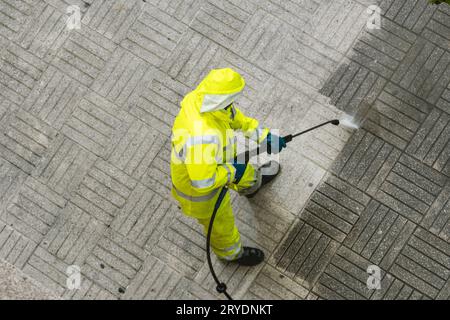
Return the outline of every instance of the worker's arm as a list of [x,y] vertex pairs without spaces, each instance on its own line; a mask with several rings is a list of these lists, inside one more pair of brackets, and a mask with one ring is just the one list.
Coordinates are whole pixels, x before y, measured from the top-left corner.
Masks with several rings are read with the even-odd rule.
[[218,188],[226,185],[234,181],[236,170],[232,164],[219,164],[218,161],[217,156],[220,146],[218,138],[214,139],[210,138],[213,136],[207,136],[203,137],[191,137],[186,145],[186,154],[185,163],[191,183],[191,186],[199,193],[207,194]]
[[266,138],[270,130],[267,128],[260,126],[258,121],[250,117],[245,116],[238,108],[233,105],[232,110],[234,117],[231,125],[233,129],[243,131],[244,135],[249,138],[255,141],[259,144]]

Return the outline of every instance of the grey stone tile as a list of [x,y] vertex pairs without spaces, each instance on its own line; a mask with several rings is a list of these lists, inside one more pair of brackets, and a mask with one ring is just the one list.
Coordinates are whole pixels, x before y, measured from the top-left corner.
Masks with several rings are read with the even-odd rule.
[[[241,266],[235,263],[232,263],[220,261],[213,255],[212,260],[213,266],[219,280],[227,284],[227,290],[231,296],[237,299],[242,299],[250,286],[260,272],[263,267],[262,264],[252,267]],[[193,280],[209,292],[213,293],[218,298],[224,298],[223,295],[218,294],[216,290],[216,284],[209,270],[208,264],[205,261]],[[243,234],[242,239],[243,243],[252,245]]]
[[319,6],[312,16],[305,28],[306,32],[330,47],[340,52],[345,54],[357,38],[366,23],[368,16],[366,12],[367,6],[374,3],[371,1],[367,1],[372,3],[362,3],[351,0],[338,0],[331,3],[324,1],[319,1]]
[[409,156],[403,155],[395,165],[387,176],[385,181],[381,184],[375,195],[375,198],[413,222],[419,223],[445,185],[447,178],[436,171],[423,165]]
[[36,243],[40,242],[50,229],[63,209],[66,205],[66,200],[48,187],[31,177],[29,177],[22,186],[15,197],[9,202],[7,206],[0,215],[0,219],[17,231]]
[[64,125],[61,130],[65,135],[91,152],[98,156],[107,158],[117,142],[126,131],[135,119],[132,116],[104,98],[94,92],[90,91],[80,102]]
[[137,97],[148,82],[152,79],[153,69],[149,64],[121,47],[118,47],[113,54],[102,71],[96,79],[92,86],[92,90],[119,106],[128,105],[136,100]]
[[443,92],[450,82],[450,73],[449,69],[450,59],[450,53],[442,49],[425,39],[419,38],[409,52],[393,76],[391,80],[409,91],[433,104],[436,103]]
[[34,10],[33,4],[28,1],[24,0],[4,0],[0,13],[2,17],[2,23],[0,27],[0,31],[1,35],[6,37],[12,40],[18,38],[26,22],[32,17]]
[[[142,9],[142,12],[134,23],[129,29],[126,38],[121,42],[121,46],[125,48],[152,65],[159,67],[167,57],[175,48],[177,43],[181,38],[183,34],[187,29],[187,25],[179,21],[163,10],[149,4],[145,4]],[[134,8],[139,11],[140,4],[136,4]],[[137,1],[133,3],[139,3]]]
[[266,265],[254,281],[248,290],[248,291],[244,297],[246,299],[248,298],[258,300],[302,300],[306,298],[308,294],[308,290],[302,286],[288,278],[278,271],[269,265]]
[[281,58],[285,56],[286,50],[292,46],[292,29],[287,26],[284,22],[271,14],[271,13],[264,10],[258,9],[247,21],[242,31],[239,36],[228,48],[238,55],[255,64],[259,67],[270,72],[276,72]]
[[360,38],[354,45],[348,54],[352,60],[357,62],[372,71],[386,78],[390,78],[403,60],[416,39],[414,34],[406,29],[401,27],[387,19],[382,19],[381,29],[369,29],[363,32]]
[[295,88],[297,88],[310,95],[322,87],[333,72],[337,68],[340,61],[344,57],[340,53],[330,48],[321,42],[304,33],[299,35],[293,35],[290,40],[290,47],[285,50],[285,55],[282,59],[275,72],[275,76],[288,83]]
[[[345,247],[341,247],[333,258],[323,274],[320,277],[317,284],[312,291],[320,297],[327,299],[347,299],[362,300],[369,299],[375,290],[376,289],[369,289],[367,285],[367,280],[369,276],[366,268],[373,264]],[[385,274],[382,270],[382,276]]]
[[71,140],[60,134],[55,140],[42,159],[35,171],[33,172],[33,176],[59,194],[65,198],[70,199],[76,190],[86,174],[95,162],[97,157]]
[[447,6],[440,6],[435,9],[430,21],[426,25],[422,32],[422,36],[435,44],[448,51],[450,47],[449,41],[450,39],[450,22],[449,24],[450,11]]
[[166,137],[161,134],[154,129],[145,125],[145,124],[138,120],[136,120],[129,126],[128,130],[115,147],[108,160],[127,174],[137,179],[142,178],[166,141]]
[[71,265],[76,265],[81,266],[92,251],[106,229],[106,226],[94,218],[87,212],[81,209],[72,203],[69,203],[60,215],[52,227],[41,241],[40,246],[54,256]]
[[86,91],[86,88],[75,81],[54,67],[50,65],[45,71],[39,81],[35,86],[21,107],[45,122],[57,130],[60,130],[66,120],[68,119]]
[[81,267],[82,273],[92,281],[112,295],[118,298],[122,298],[131,282],[136,276],[146,258],[147,254],[140,248],[128,240],[117,233],[109,229],[97,243],[91,253],[86,259],[85,263]]
[[227,50],[218,44],[192,29],[188,29],[183,35],[181,39],[176,46],[165,60],[161,66],[162,71],[172,78],[177,80],[191,88],[194,89],[203,78],[208,74],[211,69],[215,68],[224,56]]
[[381,3],[381,7],[384,13],[385,17],[392,20],[408,29],[417,33],[420,33],[427,24],[436,9],[435,6],[431,6],[424,2],[416,0],[410,1],[400,0],[402,1],[392,1],[388,0]]
[[206,0],[199,10],[190,24],[190,28],[194,29],[201,34],[225,47],[229,47],[237,39],[247,23],[247,22],[256,10],[256,6],[250,1],[245,2],[233,0]]
[[409,145],[406,151],[413,156],[421,161],[425,164],[449,176],[450,176],[450,124],[450,116],[448,113],[439,111],[436,107],[432,111],[424,121]]
[[[191,280],[185,277],[183,277],[178,283],[169,299],[176,300],[214,300],[218,298],[214,296],[212,292],[205,289],[198,284]],[[220,299],[223,297],[219,297]]]
[[304,29],[313,14],[318,10],[319,6],[319,2],[299,2],[292,0],[282,1],[284,2],[273,0],[262,0],[258,1],[253,1],[261,7],[270,12],[286,23],[300,30]]
[[336,177],[330,176],[312,195],[304,210],[300,216],[301,219],[324,234],[341,243],[350,231],[369,202],[370,197]]
[[188,25],[193,19],[200,7],[202,7],[206,0],[148,0],[149,3],[152,4],[175,19]]
[[69,5],[70,4],[66,4],[63,10],[59,10],[47,2],[39,1],[34,8],[32,16],[24,25],[24,27],[16,41],[25,49],[40,58],[48,62],[52,60],[56,53],[60,48],[69,36],[70,32],[66,25],[68,19],[64,16]]
[[5,160],[0,159],[0,212],[4,210],[10,199],[15,196],[23,183],[27,179],[27,174],[12,164]]
[[370,300],[422,300],[428,298],[420,292],[397,279],[390,274],[383,274],[380,285],[381,287],[380,289],[375,291]]
[[266,255],[269,256],[282,239],[294,220],[294,215],[283,209],[276,207],[271,208],[271,207],[262,205],[254,201],[248,201],[248,199],[244,197],[232,195],[232,203],[234,215],[236,218],[236,224],[241,234],[251,241],[252,244],[264,250]]
[[353,61],[346,60],[324,85],[320,92],[331,98],[331,103],[340,109],[351,115],[356,115],[360,109],[368,108],[366,106],[371,106],[381,92],[386,83],[386,80],[375,72],[371,71],[365,66]]
[[136,89],[137,95],[127,100],[126,105],[130,113],[151,127],[157,130],[168,137],[171,133],[171,127],[175,118],[178,113],[183,96],[190,91],[188,87],[182,83],[171,78],[165,74],[154,70],[152,75],[141,87]]
[[433,233],[439,236],[444,240],[449,241],[450,237],[450,217],[449,213],[450,207],[450,184],[448,181],[447,184],[442,190],[442,191],[433,203],[422,221],[421,225],[426,228]]
[[271,258],[270,262],[285,275],[292,279],[306,288],[311,289],[339,247],[339,243],[335,241],[319,230],[302,221],[297,221],[286,237]]
[[48,65],[44,61],[32,54],[26,51],[19,46],[13,43],[9,43],[2,46],[0,50],[0,96],[2,99],[8,100],[17,105],[21,105],[29,94]]
[[86,86],[91,86],[95,79],[100,73],[116,48],[116,45],[110,40],[85,25],[79,30],[72,30],[69,37],[65,42],[61,49],[57,53],[51,63],[60,70]]
[[150,251],[157,243],[159,239],[163,234],[175,215],[181,214],[168,201],[156,193],[140,184],[134,190],[130,196],[128,201],[122,209],[118,213],[112,222],[111,227],[119,233],[131,240],[141,247],[145,247]]
[[58,298],[47,289],[25,274],[21,270],[5,261],[0,260],[0,300],[53,300]]
[[127,289],[123,299],[155,300],[153,299],[167,299],[171,297],[182,278],[180,274],[156,258],[151,256],[149,256],[144,262],[142,267]]
[[119,44],[125,37],[129,28],[141,13],[143,2],[138,0],[126,0],[112,1],[102,0],[100,1],[94,1],[83,15],[82,23],[87,25],[109,39]]
[[37,243],[29,239],[11,227],[7,225],[0,221],[0,259],[9,263],[20,269],[24,267],[25,264],[37,246]]
[[71,200],[74,204],[88,213],[93,217],[107,225],[109,225],[121,208],[123,208],[132,191],[137,186],[137,182],[121,171],[110,164],[106,162],[99,160],[92,167],[79,185],[77,190],[73,194]]
[[406,243],[416,227],[416,225],[373,199],[362,214],[352,230],[346,239],[344,244],[355,252],[377,265],[387,270],[392,264],[402,248]]
[[369,111],[363,127],[370,132],[400,149],[403,151],[412,139],[417,136],[417,131],[429,112],[433,108],[430,104],[391,83],[388,83]]
[[163,197],[167,200],[175,202],[171,195],[172,184],[170,177],[170,161],[171,149],[170,142],[168,139],[165,144],[160,151],[156,157],[153,161],[145,175],[141,178],[141,182],[149,188]]
[[437,298],[438,294],[445,286],[450,274],[450,247],[448,243],[443,240],[420,228],[418,228],[403,249],[390,270],[392,274],[407,284],[423,293],[430,298]]
[[[166,229],[162,236],[156,244],[150,242],[148,248],[151,254],[171,266],[181,274],[192,280],[205,263],[206,259],[205,247],[206,241],[202,228],[194,219],[186,217],[179,211],[175,218]],[[205,268],[205,274],[208,272]]]

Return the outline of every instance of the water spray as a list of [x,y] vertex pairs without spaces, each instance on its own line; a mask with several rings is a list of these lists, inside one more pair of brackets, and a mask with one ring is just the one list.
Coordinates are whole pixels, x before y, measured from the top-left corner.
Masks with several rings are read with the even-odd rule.
[[[217,292],[225,295],[229,300],[233,300],[227,291],[227,287],[225,283],[221,282],[218,278],[214,270],[211,259],[210,246],[211,237],[213,225],[217,212],[228,190],[228,186],[224,186],[221,190],[217,200],[211,217],[207,234],[206,244],[207,260],[209,267],[211,273],[217,286],[216,287]],[[358,129],[358,126],[348,119],[344,119],[341,121],[337,119],[334,119],[315,126],[308,129],[295,134],[290,134],[284,137],[283,137],[286,143],[290,142],[295,138],[309,132],[319,128],[328,124],[331,124],[336,126],[341,125],[349,129]],[[236,157],[235,160],[238,161],[243,159],[247,164],[252,157],[260,154],[260,149],[258,146],[256,149],[250,150]]]

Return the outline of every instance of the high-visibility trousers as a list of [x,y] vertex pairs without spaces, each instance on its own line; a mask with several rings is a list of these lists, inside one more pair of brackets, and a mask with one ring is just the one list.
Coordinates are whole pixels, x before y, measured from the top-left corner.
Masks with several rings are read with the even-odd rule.
[[[238,258],[242,252],[242,247],[240,234],[235,224],[235,220],[232,209],[229,191],[228,190],[217,212],[214,222],[211,237],[211,247],[214,253],[221,259],[230,261]],[[205,235],[207,235],[210,221],[220,189],[216,196],[207,202],[200,203],[183,201],[179,201],[184,214],[190,217],[196,218],[203,227]],[[261,185],[261,172],[249,163],[238,185],[229,186],[234,190],[243,195],[255,192]],[[206,208],[209,212],[204,212]]]

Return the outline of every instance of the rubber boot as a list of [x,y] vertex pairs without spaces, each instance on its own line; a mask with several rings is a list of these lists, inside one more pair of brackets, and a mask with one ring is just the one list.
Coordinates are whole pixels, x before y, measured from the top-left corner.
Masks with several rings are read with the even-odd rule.
[[281,167],[278,162],[272,160],[268,162],[261,166],[259,170],[261,171],[262,177],[261,187],[256,191],[255,192],[245,196],[248,198],[251,198],[255,196],[263,186],[267,184],[271,181],[279,174]]
[[237,259],[233,261],[243,266],[255,266],[259,264],[264,261],[265,256],[263,251],[259,249],[255,248],[247,247],[243,247],[243,251],[242,255]]

